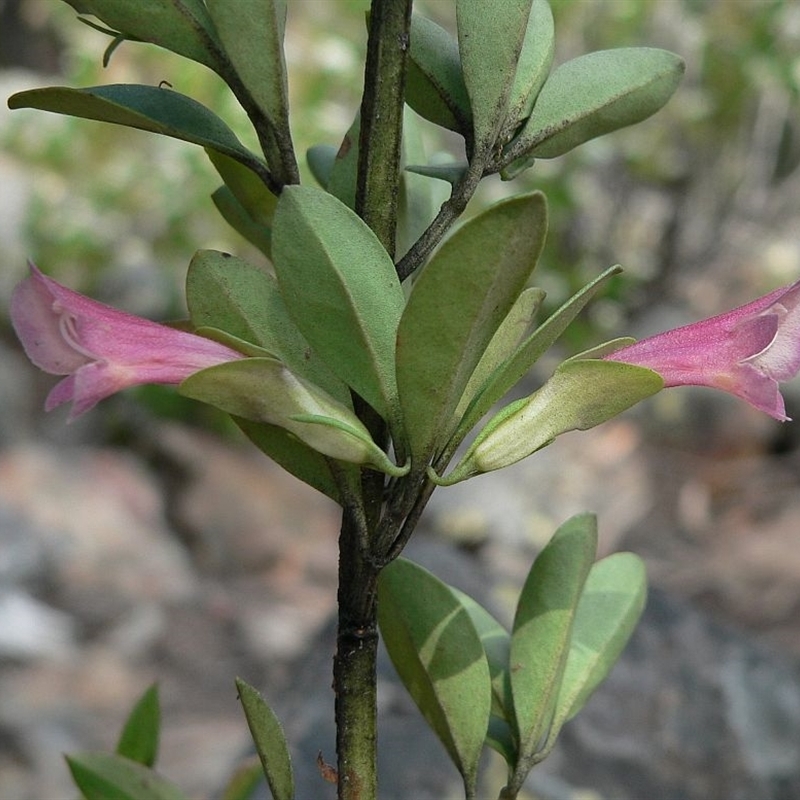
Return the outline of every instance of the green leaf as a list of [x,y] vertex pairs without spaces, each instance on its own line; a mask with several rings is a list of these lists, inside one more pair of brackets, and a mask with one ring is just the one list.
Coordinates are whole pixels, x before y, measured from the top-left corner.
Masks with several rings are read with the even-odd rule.
[[283,45],[286,16],[286,0],[238,0],[233,8],[228,0],[206,0],[206,5],[227,57],[255,102],[274,126],[288,126],[288,95]]
[[[397,257],[401,258],[423,233],[436,215],[441,205],[447,198],[448,193],[446,188],[411,170],[403,169],[400,175],[396,252]],[[407,107],[404,114],[404,123],[402,145],[402,165],[419,163],[426,161],[426,155],[419,117]]]
[[422,117],[436,124],[467,136],[471,134],[471,114],[469,98],[462,74],[457,41],[445,30],[431,20],[414,13],[412,17],[410,33],[411,38],[405,98],[408,105]]
[[478,762],[486,735],[491,706],[491,677],[483,646],[468,612],[450,588],[422,567],[401,558],[387,566],[379,576],[379,626],[391,659],[402,681],[464,778],[468,796],[474,796]]
[[643,561],[632,553],[615,553],[594,564],[589,573],[576,613],[569,651],[557,700],[548,746],[551,748],[562,725],[577,714],[600,683],[607,677],[628,641],[644,609],[646,598],[646,571]]
[[325,188],[335,197],[351,209],[355,208],[356,187],[357,183],[360,125],[360,114],[357,113],[351,126],[345,135],[333,161]]
[[254,221],[267,229],[271,228],[272,220],[277,203],[277,198],[266,186],[259,176],[240,162],[215,150],[208,148],[206,153],[226,185]]
[[648,369],[619,362],[577,358],[563,362],[548,381],[536,393],[508,405],[489,420],[460,462],[440,484],[451,485],[474,475],[503,468],[517,462],[552,442],[559,435],[574,430],[587,430],[608,420],[664,388],[664,382],[660,375]]
[[537,192],[500,202],[462,225],[436,252],[415,283],[400,323],[397,339],[397,377],[401,403],[412,454],[425,464],[435,450],[449,439],[452,417],[473,372],[497,330],[517,299],[534,267],[544,242],[547,216],[544,195]]
[[194,100],[171,89],[142,85],[119,84],[79,89],[56,87],[28,90],[12,95],[8,102],[10,109],[33,108],[89,119],[112,123],[156,133],[194,143],[217,151],[251,167],[266,170],[266,166],[238,140],[232,130],[217,116],[207,108]]
[[290,316],[280,292],[276,279],[265,269],[228,254],[210,250],[199,250],[189,264],[186,282],[187,305],[194,328],[208,327],[217,328],[239,338],[257,345],[275,355],[295,373],[315,384],[346,406],[351,407],[350,392],[313,350]]
[[261,783],[264,774],[259,758],[255,755],[252,759],[248,759],[237,768],[222,793],[221,800],[252,800]]
[[520,751],[518,770],[532,766],[550,728],[569,648],[577,607],[596,552],[597,542],[596,518],[592,515],[586,514],[573,517],[561,526],[535,560],[521,593],[514,620],[510,652],[510,679]]
[[[333,475],[328,461],[321,453],[305,444],[285,428],[265,423],[258,423],[239,417],[233,417],[234,421],[247,437],[266,455],[297,478],[329,497],[337,503],[342,504],[339,488]],[[346,469],[348,465],[343,464],[341,468]],[[357,468],[353,465],[352,469],[357,472]]]
[[319,388],[291,372],[280,360],[262,357],[230,361],[201,370],[186,378],[177,388],[180,394],[212,405],[232,415],[285,428],[311,447],[329,457],[357,464],[365,464],[396,474],[397,469],[372,440],[367,429],[352,411]]
[[526,28],[525,36],[508,102],[506,118],[499,136],[501,143],[514,134],[521,123],[530,115],[539,92],[548,76],[553,60],[555,39],[553,15],[547,0],[533,0]]
[[309,168],[314,178],[322,189],[327,188],[334,162],[337,154],[337,150],[334,146],[322,144],[310,147],[306,153],[306,157]]
[[460,441],[483,417],[531,368],[562,334],[579,313],[606,283],[614,275],[622,270],[618,265],[608,269],[572,296],[529,336],[514,351],[490,376],[480,391],[476,393],[460,425],[456,437]]
[[385,418],[393,417],[398,431],[394,348],[398,322],[404,305],[404,296],[391,259],[374,234],[357,215],[330,194],[310,187],[287,186],[282,193],[274,219],[273,240],[274,266],[285,303],[299,329],[332,370]]
[[203,0],[67,0],[79,13],[93,15],[126,37],[152,43],[219,71],[222,63],[222,58],[215,30]]
[[65,757],[74,781],[86,800],[148,800],[187,800],[186,796],[175,786],[150,768],[119,755],[101,752],[87,752]]
[[291,760],[282,726],[272,710],[259,693],[242,679],[236,678],[236,685],[249,728],[274,800],[293,800],[295,791]]
[[414,164],[405,168],[406,171],[446,182],[454,186],[460,182],[470,166],[465,162],[451,162],[453,163],[423,165],[425,164]]
[[509,97],[515,77],[533,0],[506,0],[502,3],[491,3],[484,0],[456,0],[458,39],[463,76],[472,109],[475,154],[484,155],[494,147],[500,127],[505,119]]
[[160,712],[158,690],[157,684],[153,684],[145,692],[137,702],[131,712],[122,730],[116,751],[118,755],[123,756],[151,768],[155,764],[159,745],[160,723]]
[[492,375],[515,351],[532,324],[533,319],[545,297],[545,292],[541,289],[533,287],[522,292],[497,330],[472,374],[469,380],[455,413],[455,418],[460,419],[471,401]]
[[225,221],[246,240],[268,257],[271,253],[271,230],[254,221],[250,215],[235,196],[228,186],[223,185],[212,193],[211,198],[217,210]]
[[540,158],[557,157],[588,140],[646,119],[660,109],[676,90],[686,67],[680,57],[665,50],[650,48],[621,48],[590,53],[562,64],[552,73],[539,94],[528,122],[509,148],[510,161],[524,154]]
[[490,613],[472,598],[454,587],[449,587],[469,615],[484,649],[489,667],[492,685],[492,713],[502,718],[512,710],[508,670],[510,646],[510,634]]

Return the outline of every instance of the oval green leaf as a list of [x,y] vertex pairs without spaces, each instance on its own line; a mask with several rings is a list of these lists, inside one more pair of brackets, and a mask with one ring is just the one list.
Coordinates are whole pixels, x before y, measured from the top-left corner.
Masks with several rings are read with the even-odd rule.
[[186,796],[173,784],[151,769],[135,761],[116,754],[100,752],[89,752],[67,756],[66,760],[74,781],[82,793],[85,800],[141,800],[187,800]]
[[197,144],[215,150],[240,162],[263,174],[267,166],[240,142],[230,128],[216,115],[200,103],[171,89],[133,84],[116,84],[79,89],[52,87],[22,91],[9,98],[8,104],[11,109],[32,108],[83,118],[112,123],[156,133]]
[[411,22],[410,35],[411,39],[406,88],[406,103],[422,117],[438,125],[466,136],[471,135],[471,113],[468,94],[461,71],[458,43],[452,35],[430,19],[413,13]]
[[274,266],[285,303],[297,326],[315,350],[335,373],[385,418],[398,418],[394,350],[397,327],[404,304],[404,296],[391,259],[374,234],[357,215],[330,194],[310,187],[289,186],[284,189],[274,218],[273,239]]
[[266,186],[259,176],[242,163],[211,148],[207,148],[206,153],[222,179],[253,220],[267,229],[271,228],[272,220],[277,203],[277,198]]
[[272,710],[260,694],[242,679],[236,678],[236,685],[248,725],[266,778],[274,800],[294,800],[294,779],[288,746],[281,724]]
[[262,348],[277,356],[295,373],[317,385],[344,405],[351,407],[350,394],[346,386],[335,376],[302,335],[288,312],[276,280],[266,269],[225,253],[211,250],[199,250],[189,264],[186,282],[187,305],[194,328],[210,327],[219,329]]
[[492,3],[485,0],[457,0],[456,7],[459,50],[463,75],[472,111],[474,142],[474,154],[482,158],[494,147],[500,127],[505,119],[509,96],[515,77],[533,0],[505,0],[501,3]]
[[282,126],[288,130],[288,93],[283,45],[286,17],[286,0],[238,0],[233,8],[228,0],[206,0],[206,5],[227,57],[243,83],[259,107],[274,126]]
[[554,70],[539,94],[527,123],[509,148],[510,162],[525,154],[541,158],[557,157],[588,140],[643,120],[655,113],[667,102],[677,88],[685,68],[683,60],[669,51],[653,48],[620,48],[591,53],[566,62]]
[[550,728],[569,648],[577,607],[596,552],[597,542],[596,518],[592,515],[584,514],[573,517],[561,526],[535,560],[521,593],[514,620],[510,652],[510,680],[520,752],[518,769],[527,771],[532,766]]
[[644,609],[647,589],[646,571],[643,561],[633,553],[616,553],[605,558],[593,565],[586,581],[576,614],[566,663],[556,703],[555,713],[547,745],[551,748],[562,725],[577,714],[597,687],[606,677],[614,666],[631,635]]
[[504,142],[514,134],[519,126],[530,115],[539,92],[548,76],[553,60],[555,39],[553,15],[547,0],[533,0],[515,77],[509,97],[506,118],[499,135],[500,142]]
[[404,418],[413,456],[426,463],[435,450],[450,438],[452,417],[472,374],[496,332],[519,296],[535,265],[544,243],[547,223],[546,205],[543,194],[535,192],[500,202],[462,225],[436,252],[415,283],[400,323],[397,339],[397,378]]
[[387,566],[380,575],[378,593],[380,630],[390,656],[400,678],[429,724],[441,741],[464,779],[468,797],[474,796],[479,757],[486,737],[491,707],[491,678],[484,648],[468,612],[451,589],[428,571],[410,561],[401,558]]
[[157,683],[153,684],[145,692],[137,702],[131,712],[124,726],[119,739],[116,751],[118,755],[122,756],[151,768],[156,762],[159,745],[161,718]]

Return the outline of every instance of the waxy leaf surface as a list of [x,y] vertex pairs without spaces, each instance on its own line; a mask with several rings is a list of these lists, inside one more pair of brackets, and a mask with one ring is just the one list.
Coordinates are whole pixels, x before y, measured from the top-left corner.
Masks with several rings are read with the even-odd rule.
[[464,778],[466,786],[474,791],[478,762],[486,735],[491,705],[491,678],[484,648],[469,614],[450,587],[421,567],[400,557],[382,571],[379,581],[379,624],[387,649],[400,678]]

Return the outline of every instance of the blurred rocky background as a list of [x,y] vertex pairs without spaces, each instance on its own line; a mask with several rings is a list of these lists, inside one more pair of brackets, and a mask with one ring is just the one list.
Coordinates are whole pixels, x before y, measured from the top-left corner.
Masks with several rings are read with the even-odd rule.
[[[194,797],[215,797],[249,742],[232,683],[237,674],[259,687],[280,712],[296,750],[300,800],[335,796],[317,773],[316,755],[333,762],[330,683],[337,523],[335,507],[255,453],[218,415],[157,389],[127,392],[66,427],[64,410],[45,416],[41,403],[52,381],[26,362],[7,322],[7,300],[30,257],[52,276],[108,302],[160,320],[184,316],[181,281],[194,248],[213,247],[258,258],[217,216],[208,197],[217,184],[201,150],[132,131],[31,111],[10,112],[0,107],[0,771],[1,800],[58,800],[75,797],[61,754],[82,749],[112,749],[128,708],[152,681],[159,681],[164,710],[161,770]],[[506,619],[534,555],[559,523],[579,510],[599,513],[603,553],[630,548],[646,558],[653,590],[644,620],[612,677],[563,733],[561,746],[530,780],[530,798],[625,800],[792,800],[800,789],[800,427],[777,423],[722,395],[674,389],[589,434],[572,434],[512,469],[437,492],[413,546],[413,556],[465,590],[479,594]],[[583,146],[566,158],[539,164],[521,180],[548,192],[554,224],[537,277],[553,305],[612,262],[627,270],[531,378],[531,386],[562,356],[617,334],[641,335],[715,313],[800,277],[800,4],[763,0],[557,0],[557,62],[595,48],[646,44],[674,49],[688,62],[685,83],[666,109],[646,123]],[[71,8],[54,0],[0,0],[0,95],[39,85],[166,81],[216,109],[247,140],[246,123],[214,75],[148,46],[125,44],[101,67],[106,38],[76,21]],[[366,0],[293,0],[289,9],[288,52],[298,150],[319,142],[338,144],[357,107]],[[383,798],[458,798],[456,777],[384,663],[381,693]],[[418,3],[444,25],[453,17],[449,1]],[[800,383],[785,386],[788,414],[800,418]],[[514,188],[488,181],[473,208]],[[486,768],[499,782],[501,766],[490,760]],[[431,151],[453,145],[430,138]]]

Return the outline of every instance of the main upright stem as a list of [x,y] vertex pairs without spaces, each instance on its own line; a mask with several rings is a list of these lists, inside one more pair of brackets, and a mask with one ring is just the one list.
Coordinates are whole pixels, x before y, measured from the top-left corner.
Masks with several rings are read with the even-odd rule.
[[[378,554],[374,550],[383,507],[384,477],[382,473],[364,470],[362,482],[362,514],[355,514],[352,509],[344,508],[339,544],[339,572],[337,648],[334,663],[335,712],[336,716],[339,800],[375,800],[377,796],[376,744],[377,740],[377,604]],[[372,0],[363,98],[361,112],[356,211],[373,230],[390,255],[394,257],[402,130],[405,78],[412,0]],[[367,426],[376,442],[388,443],[385,423],[367,406],[356,398],[356,411]]]

